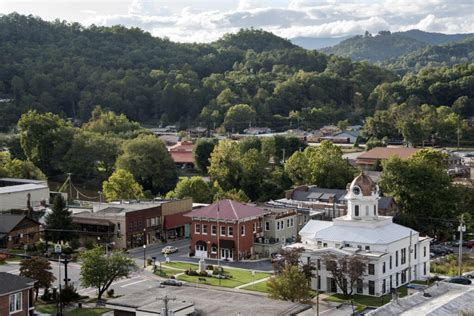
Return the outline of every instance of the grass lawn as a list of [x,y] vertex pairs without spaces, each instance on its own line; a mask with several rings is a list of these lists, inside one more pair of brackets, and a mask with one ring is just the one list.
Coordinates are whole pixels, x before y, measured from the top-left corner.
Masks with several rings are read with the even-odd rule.
[[[358,305],[371,306],[378,307],[390,302],[391,298],[392,298],[390,294],[388,294],[381,297],[375,297],[363,295],[354,295],[353,298],[354,304]],[[324,300],[335,302],[342,302],[349,301],[341,294],[333,294]],[[401,298],[407,295],[407,290],[405,286],[404,286],[397,289]]]
[[[217,286],[227,287],[232,288],[245,284],[258,280],[271,276],[272,275],[268,273],[256,272],[254,277],[251,272],[252,271],[246,270],[232,269],[228,268],[224,268],[224,273],[233,276],[229,279],[220,279],[220,286],[219,283],[219,279],[212,277],[206,277],[194,276],[182,275],[177,278],[183,281],[194,283],[198,283]],[[199,281],[199,278],[205,278],[207,281]]]
[[[454,276],[458,275],[458,255],[451,254],[441,258],[435,262],[431,262],[430,267],[431,273],[445,275]],[[474,259],[468,254],[463,254],[463,261],[462,272],[470,271],[474,271]]]
[[181,273],[184,271],[181,271],[173,269],[168,269],[164,266],[161,266],[161,272],[159,267],[158,266],[155,272],[156,275],[159,276],[164,277],[168,277],[168,278],[175,275],[179,273]]
[[[162,267],[170,267],[178,269],[187,270],[187,269],[191,268],[195,270],[198,269],[198,265],[196,264],[180,262],[175,262],[163,263],[162,261]],[[177,270],[176,269],[176,273],[179,273],[179,271]],[[159,264],[157,268],[159,269]]]
[[266,293],[268,293],[267,282],[269,281],[265,281],[263,282],[258,283],[245,287],[241,288],[245,290],[256,291]]

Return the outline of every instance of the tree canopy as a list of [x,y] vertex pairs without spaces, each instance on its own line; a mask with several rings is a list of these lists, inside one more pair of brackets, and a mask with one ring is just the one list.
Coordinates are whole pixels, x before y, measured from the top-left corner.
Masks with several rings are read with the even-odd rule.
[[125,199],[139,199],[144,197],[143,188],[135,180],[131,173],[123,169],[116,169],[113,173],[108,180],[103,182],[103,193],[106,200],[109,201]]

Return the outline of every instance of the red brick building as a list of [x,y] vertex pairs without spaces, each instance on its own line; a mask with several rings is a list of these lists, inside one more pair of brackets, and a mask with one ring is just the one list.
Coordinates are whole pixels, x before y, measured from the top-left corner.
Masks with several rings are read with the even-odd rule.
[[0,272],[0,315],[21,316],[34,316],[34,297],[33,288],[35,280],[28,278],[11,274],[4,272]]
[[249,258],[254,254],[253,246],[256,238],[263,236],[262,221],[264,215],[266,211],[260,208],[253,206],[226,199],[188,213],[187,216],[192,217],[190,237],[191,235],[191,250],[197,258],[217,258],[232,261],[237,261]]

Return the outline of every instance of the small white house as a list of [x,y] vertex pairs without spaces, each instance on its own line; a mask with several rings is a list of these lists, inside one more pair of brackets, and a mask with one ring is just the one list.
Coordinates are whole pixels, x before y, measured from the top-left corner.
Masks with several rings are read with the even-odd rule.
[[336,218],[331,222],[326,221],[312,220],[300,231],[301,243],[293,247],[302,246],[306,251],[302,254],[304,262],[310,261],[315,263],[318,269],[317,275],[312,281],[312,288],[317,290],[342,293],[341,289],[337,286],[331,272],[326,270],[323,258],[329,253],[339,256],[348,256],[356,254],[364,257],[368,264],[364,273],[353,289],[353,293],[376,296],[380,296],[389,293],[391,289],[399,287],[413,280],[425,279],[429,276],[430,264],[430,239],[426,237],[420,237],[418,232],[406,227],[393,223],[391,216],[379,216],[378,209],[379,190],[377,185],[366,174],[361,174],[351,182],[346,198],[348,207],[347,215]]

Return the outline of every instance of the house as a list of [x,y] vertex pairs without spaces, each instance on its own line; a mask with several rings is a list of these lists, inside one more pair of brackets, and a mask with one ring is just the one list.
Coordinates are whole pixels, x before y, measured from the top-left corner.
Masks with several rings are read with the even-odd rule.
[[347,130],[336,134],[333,136],[340,139],[344,139],[346,141],[343,143],[354,144],[360,133],[359,131]]
[[254,135],[267,134],[272,133],[272,130],[270,128],[266,127],[250,127],[243,130],[244,134],[250,135]]
[[182,169],[189,168],[194,168],[194,160],[193,155],[194,143],[187,141],[183,141],[177,143],[177,144],[168,148],[170,154],[172,159],[175,163],[177,167]]
[[165,297],[169,298],[168,303],[168,315],[182,316],[189,315],[248,315],[271,316],[277,315],[286,316],[311,315],[309,314],[303,314],[311,309],[310,305],[295,303],[289,301],[275,300],[268,298],[264,296],[240,292],[230,289],[221,288],[185,286],[175,287],[157,287],[128,294],[121,297],[108,300],[105,307],[114,311],[114,315],[133,316],[144,316],[165,315],[164,308],[164,301]]
[[49,199],[50,191],[46,180],[33,180],[27,179],[5,178],[0,178],[0,211],[3,211],[15,209],[26,209],[33,208],[45,205]]
[[250,205],[227,199],[213,203],[208,206],[194,210],[186,215],[192,219],[191,226],[191,250],[197,258],[216,258],[230,261],[246,259],[254,255],[254,243],[257,237],[263,237],[262,219],[267,212],[260,208]]
[[208,129],[204,127],[197,127],[193,128],[189,128],[187,131],[190,137],[194,139],[202,137],[204,137],[207,135]]
[[360,174],[352,182],[348,188],[346,198],[348,210],[347,215],[336,218],[330,222],[326,221],[312,220],[300,231],[301,243],[292,245],[296,247],[300,246],[304,247],[303,260],[316,263],[317,273],[311,284],[313,289],[322,291],[343,293],[341,288],[337,285],[333,275],[327,268],[326,255],[333,255],[338,258],[357,255],[361,256],[367,263],[365,272],[357,281],[354,293],[375,296],[380,296],[413,280],[425,279],[429,277],[430,265],[430,238],[420,236],[418,232],[406,227],[393,223],[393,218],[389,216],[380,216],[378,208],[379,192],[378,187],[366,174]]
[[469,286],[444,282],[438,282],[430,287],[420,292],[401,298],[393,300],[389,303],[382,306],[370,312],[366,315],[377,316],[419,315],[470,315],[474,314],[474,288]]
[[40,223],[24,215],[16,214],[0,214],[0,248],[19,248],[25,245],[33,245],[39,241]]
[[34,304],[34,294],[33,287],[36,280],[4,272],[0,272],[0,315],[21,316],[31,316],[35,315]]
[[82,244],[89,240],[95,241],[98,237],[107,242],[114,242],[117,248],[130,248],[139,247],[145,244],[152,244],[163,240],[181,238],[189,236],[189,230],[190,218],[183,216],[192,209],[192,199],[170,200],[131,201],[131,200],[116,201],[108,203],[94,203],[92,209],[73,214],[73,221],[83,233],[79,236]]
[[409,158],[420,149],[415,148],[399,147],[376,147],[358,156],[356,160],[356,164],[360,169],[367,170],[373,169],[376,165],[378,161],[386,160],[394,156],[401,158],[403,161]]

